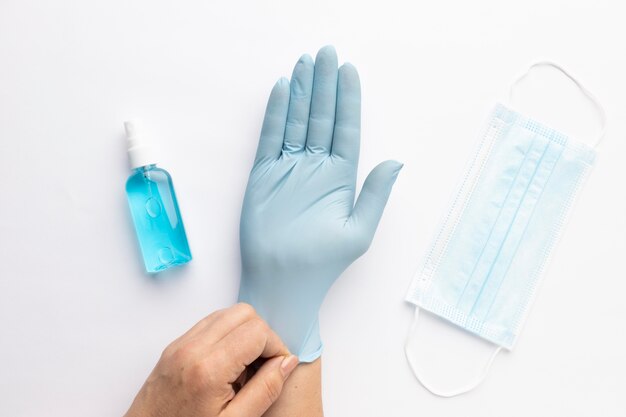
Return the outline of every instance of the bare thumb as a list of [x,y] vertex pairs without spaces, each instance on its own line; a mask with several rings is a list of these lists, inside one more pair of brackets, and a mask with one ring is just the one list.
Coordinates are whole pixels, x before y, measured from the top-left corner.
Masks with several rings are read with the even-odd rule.
[[256,373],[233,398],[222,415],[226,417],[244,416],[251,417],[261,417],[267,410],[278,398],[281,392],[285,381],[289,376],[298,364],[298,356],[290,355],[288,356],[277,356],[266,361]]

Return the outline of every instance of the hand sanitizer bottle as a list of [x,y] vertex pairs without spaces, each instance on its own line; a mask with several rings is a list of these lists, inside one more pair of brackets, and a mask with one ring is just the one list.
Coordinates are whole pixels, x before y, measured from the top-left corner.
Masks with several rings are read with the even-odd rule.
[[156,167],[153,150],[142,138],[136,122],[125,122],[129,161],[133,173],[126,182],[126,191],[135,228],[147,272],[154,273],[189,262],[192,258],[171,178],[168,172],[163,169]]

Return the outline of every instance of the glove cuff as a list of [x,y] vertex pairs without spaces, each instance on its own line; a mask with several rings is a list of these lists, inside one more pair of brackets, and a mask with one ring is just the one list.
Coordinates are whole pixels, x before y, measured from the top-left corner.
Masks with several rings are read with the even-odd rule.
[[314,361],[320,357],[323,351],[323,344],[321,340],[319,328],[319,320],[317,317],[311,325],[304,341],[301,347],[297,353],[300,362],[309,363]]
[[291,352],[299,357],[301,362],[312,362],[320,356],[323,349],[319,330],[318,305],[305,303],[294,298],[282,297],[272,299],[274,294],[266,293],[258,289],[252,290],[248,287],[249,280],[242,280],[238,300],[248,303],[254,307],[259,316],[263,318],[274,332],[281,338]]

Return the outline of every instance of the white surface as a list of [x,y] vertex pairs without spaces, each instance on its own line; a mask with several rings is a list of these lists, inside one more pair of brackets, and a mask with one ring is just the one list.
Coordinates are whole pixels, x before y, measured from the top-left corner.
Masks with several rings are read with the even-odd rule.
[[[324,402],[327,416],[433,416],[624,415],[626,408],[625,274],[622,260],[626,251],[626,138],[626,27],[620,1],[433,2],[293,1],[270,2],[40,1],[3,0],[0,4],[0,380],[0,416],[121,416],[166,344],[206,314],[235,302],[239,271],[238,226],[242,198],[268,92],[280,75],[288,75],[300,54],[333,42],[342,61],[349,60],[359,68],[363,86],[363,127],[360,181],[379,160],[396,157],[406,163],[370,251],[347,271],[328,294],[321,316],[324,342]],[[404,339],[413,315],[403,300],[406,288],[427,247],[467,157],[495,99],[505,99],[509,82],[535,59],[553,59],[578,76],[606,107],[609,126],[595,167],[575,209],[515,351],[498,357],[485,383],[471,394],[448,400],[433,397],[414,380],[403,354]],[[123,189],[128,172],[122,121],[140,116],[148,134],[162,145],[161,165],[173,174],[195,260],[187,267],[152,278],[143,275]],[[590,139],[598,125],[592,109],[570,82],[549,71],[537,71],[516,90],[517,107],[566,132]],[[424,345],[436,359],[428,362],[440,384],[455,382],[453,350],[464,343]],[[423,321],[430,341],[456,332],[432,319]]]

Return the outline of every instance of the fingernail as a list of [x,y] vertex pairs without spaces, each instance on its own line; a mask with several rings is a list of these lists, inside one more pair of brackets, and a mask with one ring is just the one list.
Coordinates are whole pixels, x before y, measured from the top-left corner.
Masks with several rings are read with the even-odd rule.
[[282,375],[286,379],[292,372],[295,369],[299,362],[298,357],[294,355],[289,355],[284,358],[280,366]]

